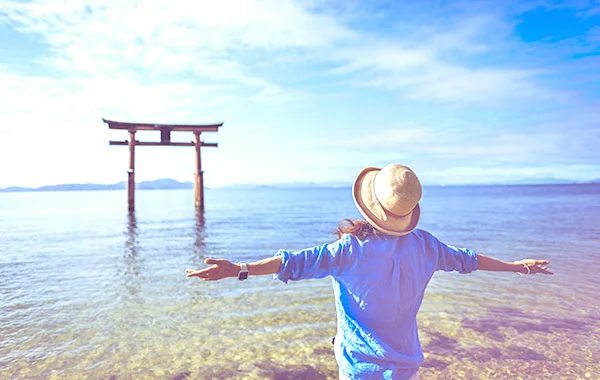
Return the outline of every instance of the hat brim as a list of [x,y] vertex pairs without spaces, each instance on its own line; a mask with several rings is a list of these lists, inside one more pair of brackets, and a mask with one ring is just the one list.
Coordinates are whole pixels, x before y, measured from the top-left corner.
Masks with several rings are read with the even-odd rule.
[[418,203],[409,214],[402,216],[398,216],[390,213],[383,209],[377,200],[374,193],[373,182],[377,173],[382,169],[370,167],[360,172],[354,182],[352,191],[354,201],[359,211],[366,220],[375,228],[390,235],[401,236],[407,235],[415,229],[418,223],[420,216],[420,207]]

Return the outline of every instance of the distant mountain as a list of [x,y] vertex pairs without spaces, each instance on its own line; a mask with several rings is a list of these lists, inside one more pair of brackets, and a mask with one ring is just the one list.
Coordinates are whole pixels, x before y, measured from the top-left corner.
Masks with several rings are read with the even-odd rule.
[[193,182],[181,182],[171,179],[160,179],[152,181],[145,181],[136,183],[136,189],[141,189],[145,190],[154,189],[193,189]]
[[0,189],[0,192],[23,192],[32,191],[32,189],[31,188],[21,187],[6,187],[8,188]]
[[32,189],[29,191],[65,191],[100,190],[112,190],[125,189],[125,182],[121,182],[109,185],[97,184],[65,184],[44,186]]
[[[45,186],[36,188],[18,187],[9,187],[0,189],[0,192],[15,192],[60,191],[87,191],[110,190],[121,190],[126,189],[126,182],[119,182],[114,184],[64,184]],[[193,183],[189,182],[181,182],[171,179],[158,179],[160,180],[148,181],[144,181],[136,183],[136,190],[172,189],[189,189],[193,188]]]
[[510,181],[505,183],[508,184],[521,185],[525,185],[532,184],[530,185],[545,184],[571,184],[580,183],[580,182],[568,179],[549,177],[544,178],[526,178],[515,180]]
[[600,178],[596,178],[598,179],[591,180],[590,183],[600,183]]
[[314,182],[288,182],[286,183],[264,184],[243,184],[227,185],[220,188],[227,189],[245,190],[248,189],[295,189],[318,188],[331,188],[346,187],[350,187],[351,183],[341,182],[313,183]]

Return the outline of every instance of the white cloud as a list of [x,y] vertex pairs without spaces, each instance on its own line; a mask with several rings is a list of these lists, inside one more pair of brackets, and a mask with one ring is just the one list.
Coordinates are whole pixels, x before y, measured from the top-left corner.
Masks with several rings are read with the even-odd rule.
[[350,138],[343,137],[328,144],[334,147],[345,147],[353,149],[388,149],[396,147],[401,147],[418,143],[422,143],[431,139],[435,136],[435,132],[429,129],[424,128],[408,123],[397,123],[393,129],[380,130],[375,133],[371,132],[364,134],[355,135]]
[[137,2],[105,1],[100,4],[93,2],[74,2],[66,3],[54,0],[32,2],[6,1],[3,10],[11,20],[15,21],[21,30],[41,34],[54,50],[54,63],[68,70],[74,69],[83,74],[134,72],[141,69],[154,73],[173,75],[192,72],[199,76],[227,79],[243,82],[257,80],[243,71],[247,68],[230,58],[253,49],[275,50],[293,47],[327,46],[341,39],[353,37],[353,33],[328,16],[311,13],[292,1],[247,0],[243,1],[189,1],[185,0],[165,1],[158,0]]
[[[524,102],[537,104],[549,100],[562,101],[569,98],[568,94],[550,86],[545,77],[556,75],[555,68],[541,63],[534,54],[530,57],[526,50],[519,50],[519,41],[514,35],[514,22],[508,16],[506,10],[495,6],[489,9],[479,5],[469,12],[446,5],[448,14],[433,12],[429,17],[417,18],[418,22],[406,17],[396,23],[392,33],[381,35],[377,32],[365,33],[359,41],[350,46],[344,46],[334,50],[332,56],[340,66],[332,69],[331,74],[346,77],[349,82],[359,87],[368,87],[393,91],[399,94],[402,100],[428,101],[462,107],[504,107]],[[471,9],[468,5],[463,4],[465,9]]]
[[68,109],[91,109],[107,117],[162,119],[169,118],[170,122],[198,120],[199,115],[214,114],[213,107],[249,98],[255,103],[274,104],[302,100],[304,96],[301,91],[286,88],[267,79],[255,70],[256,57],[264,57],[289,48],[316,48],[334,43],[340,39],[351,38],[355,34],[329,16],[312,13],[292,1],[249,0],[239,1],[140,1],[66,2],[58,0],[41,0],[36,2],[4,1],[0,10],[0,22],[8,23],[22,32],[37,35],[48,47],[46,54],[35,58],[43,67],[60,71],[51,77],[11,73],[9,67],[5,67],[0,95],[4,101],[2,118],[14,120],[19,109],[24,117],[34,109],[36,115],[50,121],[69,104]]
[[[462,105],[476,105],[495,106],[526,99],[536,102],[550,97],[559,98],[558,95],[536,84],[533,79],[534,73],[526,70],[499,68],[468,68],[442,63],[428,62],[411,69],[396,68],[387,70],[382,68],[370,78],[357,83],[361,85],[399,90],[406,98],[425,101],[438,101]],[[378,67],[374,63],[372,67]]]
[[90,2],[64,4],[56,0],[32,2],[7,1],[4,12],[21,30],[40,34],[50,46],[53,54],[45,59],[47,63],[60,68],[70,76],[91,76],[95,78],[125,78],[143,83],[165,81],[169,83],[199,84],[230,83],[239,91],[257,95],[258,99],[277,88],[280,93],[288,91],[279,84],[268,81],[269,71],[256,70],[259,60],[285,55],[286,50],[299,48],[311,53],[304,58],[331,65],[340,65],[329,72],[340,75],[349,74],[349,81],[358,85],[398,91],[406,99],[439,101],[454,104],[471,104],[494,105],[521,99],[548,98],[556,95],[536,82],[537,70],[491,64],[471,66],[468,62],[498,48],[496,43],[509,27],[504,21],[488,14],[470,15],[462,19],[424,25],[403,25],[404,35],[382,37],[369,32],[351,30],[332,16],[315,13],[290,0],[198,1],[181,0],[168,2],[156,0],[139,2],[105,1],[100,5]]
[[[522,124],[513,126],[510,130],[503,128],[502,124],[496,123],[479,128],[437,127],[414,123],[398,123],[392,128],[376,131],[364,132],[348,139],[342,139],[329,144],[335,148],[347,148],[358,154],[369,155],[376,151],[378,156],[387,155],[390,159],[424,163],[433,163],[444,168],[457,167],[485,167],[505,165],[509,168],[534,166],[549,167],[564,164],[574,165],[578,164],[591,165],[597,163],[598,157],[593,157],[594,151],[593,145],[600,146],[600,130],[590,125],[585,125],[587,119],[580,117],[569,120],[542,122],[534,126],[526,125],[532,120],[524,120]],[[571,132],[565,134],[565,128]]]

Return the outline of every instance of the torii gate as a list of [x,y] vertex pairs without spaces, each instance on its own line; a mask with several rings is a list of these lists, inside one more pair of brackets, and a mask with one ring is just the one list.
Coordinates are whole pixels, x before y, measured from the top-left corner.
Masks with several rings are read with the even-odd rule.
[[[204,207],[203,173],[201,163],[201,147],[217,147],[218,143],[205,143],[200,140],[200,136],[202,132],[218,132],[219,127],[223,126],[223,122],[217,124],[195,125],[163,124],[122,122],[107,120],[103,118],[102,121],[108,124],[109,129],[114,129],[127,130],[129,133],[129,140],[119,141],[109,141],[109,145],[128,145],[130,154],[129,159],[128,182],[128,210],[132,212],[135,208],[135,146],[194,146],[196,151],[196,169],[194,181],[195,203],[196,207],[203,211]],[[137,130],[152,131],[160,131],[161,137],[160,142],[143,142],[135,140],[135,134]],[[189,142],[171,142],[169,134],[173,131],[179,132],[182,131],[193,132],[195,136],[195,141]]]

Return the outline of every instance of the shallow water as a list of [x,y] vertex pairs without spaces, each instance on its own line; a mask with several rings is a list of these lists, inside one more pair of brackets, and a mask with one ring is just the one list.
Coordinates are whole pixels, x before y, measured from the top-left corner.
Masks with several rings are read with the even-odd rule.
[[[215,256],[247,261],[274,254],[278,248],[298,249],[333,240],[331,231],[342,217],[358,217],[348,189],[274,189],[242,190],[208,189],[204,216],[195,214],[192,191],[137,191],[136,215],[126,214],[126,192],[0,193],[0,378],[101,378],[105,379],[184,378],[330,379],[338,375],[330,339],[335,333],[335,312],[329,279],[284,284],[265,277],[208,283],[185,278],[184,269],[203,267],[203,258]],[[600,302],[597,296],[600,249],[600,185],[562,186],[459,187],[425,188],[420,225],[444,241],[508,260],[530,257],[551,259],[554,276],[518,276],[513,274],[476,272],[468,275],[437,273],[431,283],[418,318],[426,360],[420,372],[423,379],[553,379],[600,378]]]

